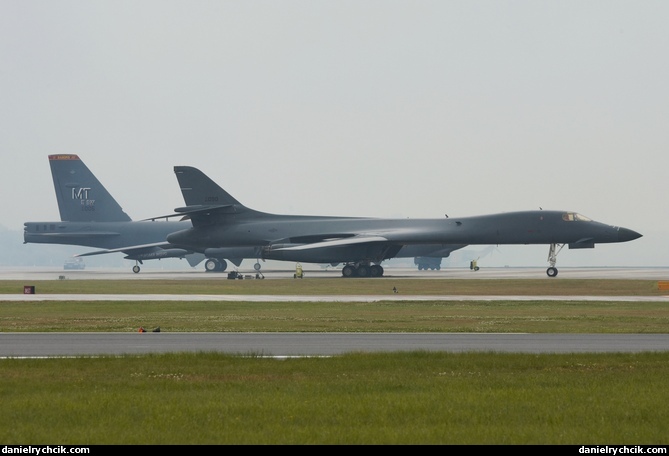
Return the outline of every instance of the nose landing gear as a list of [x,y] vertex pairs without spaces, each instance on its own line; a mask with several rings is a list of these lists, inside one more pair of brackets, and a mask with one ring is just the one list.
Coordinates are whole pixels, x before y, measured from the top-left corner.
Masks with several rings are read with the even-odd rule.
[[548,261],[550,265],[546,272],[549,277],[556,277],[558,273],[558,269],[555,267],[557,254],[561,251],[565,244],[560,244],[559,249],[555,250],[558,244],[552,243],[549,248]]

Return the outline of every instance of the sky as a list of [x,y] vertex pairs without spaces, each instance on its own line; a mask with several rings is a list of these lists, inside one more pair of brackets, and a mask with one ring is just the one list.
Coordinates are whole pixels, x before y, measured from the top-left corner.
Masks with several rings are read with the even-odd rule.
[[[0,228],[21,231],[25,221],[59,220],[48,160],[50,154],[78,154],[134,220],[165,214],[184,204],[172,167],[180,165],[196,166],[249,208],[273,213],[423,218],[465,216],[543,208],[575,211],[598,221],[639,231],[644,237],[631,242],[560,252],[558,266],[669,266],[669,212],[666,201],[669,182],[669,2],[601,0],[461,0],[249,0],[245,1],[167,0],[0,0],[0,154],[2,162]],[[501,246],[493,256],[502,264],[546,264],[548,246]]]

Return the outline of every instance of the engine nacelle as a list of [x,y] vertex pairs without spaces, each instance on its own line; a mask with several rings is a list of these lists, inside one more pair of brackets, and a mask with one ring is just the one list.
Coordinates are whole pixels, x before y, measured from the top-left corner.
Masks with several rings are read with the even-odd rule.
[[208,248],[204,250],[204,256],[211,258],[225,259],[240,258],[258,258],[260,255],[260,248],[256,247],[221,247],[219,248]]

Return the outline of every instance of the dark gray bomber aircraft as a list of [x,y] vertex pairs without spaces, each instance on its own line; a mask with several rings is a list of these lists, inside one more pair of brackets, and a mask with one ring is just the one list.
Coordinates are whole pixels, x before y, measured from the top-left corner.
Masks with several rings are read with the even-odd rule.
[[[48,155],[61,221],[31,222],[24,223],[24,243],[37,243],[75,245],[105,249],[76,255],[77,257],[121,252],[126,254],[125,259],[135,260],[134,272],[138,273],[144,260],[171,258],[186,258],[192,267],[206,259],[203,254],[169,245],[165,241],[168,234],[192,227],[190,221],[144,220],[135,222],[125,213],[117,202],[78,156],[72,154]],[[225,270],[227,264],[223,262],[216,262],[217,270]],[[242,257],[231,260],[238,265],[242,262]],[[251,249],[247,249],[242,253],[252,253]]]
[[135,260],[134,272],[140,272],[140,265],[144,260],[168,258],[187,258],[192,267],[205,259],[202,254],[174,247],[164,246],[166,237],[170,233],[191,227],[189,221],[172,221],[150,222],[133,221],[77,155],[70,154],[48,155],[61,221],[31,222],[24,223],[24,243],[40,243],[84,246],[105,249],[80,255],[84,256],[96,254],[122,252],[126,254],[126,259]]
[[[24,223],[24,243],[75,245],[103,249],[80,254],[75,257],[115,253],[125,253],[125,259],[136,261],[132,271],[139,273],[144,260],[171,258],[185,258],[192,267],[205,260],[206,272],[224,272],[227,268],[227,260],[239,267],[243,259],[259,259],[262,248],[258,246],[233,246],[209,250],[204,253],[169,245],[166,241],[167,234],[191,228],[193,224],[189,220],[173,221],[153,219],[132,220],[79,157],[73,154],[48,155],[61,221],[31,222]],[[465,245],[427,245],[404,248],[398,257],[429,256],[448,257],[449,253]],[[257,261],[254,267],[259,271],[262,265]]]
[[314,263],[345,263],[341,273],[345,277],[378,277],[383,275],[382,261],[397,256],[404,246],[438,245],[453,246],[453,250],[469,245],[534,244],[549,244],[547,276],[557,276],[556,256],[566,244],[572,249],[594,248],[595,244],[624,242],[638,239],[642,235],[630,229],[599,223],[572,211],[535,210],[456,218],[422,219],[394,219],[351,217],[286,215],[271,214],[257,211],[244,206],[198,169],[186,166],[175,166],[174,170],[187,206],[175,209],[176,213],[164,217],[187,216],[192,220],[192,227],[167,235],[167,241],[174,246],[208,254],[230,247],[255,246],[261,258],[266,259]]

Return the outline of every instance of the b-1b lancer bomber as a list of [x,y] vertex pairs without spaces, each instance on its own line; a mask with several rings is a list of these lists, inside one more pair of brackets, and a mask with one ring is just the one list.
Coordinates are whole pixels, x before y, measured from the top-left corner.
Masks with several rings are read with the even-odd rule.
[[378,277],[383,275],[382,261],[397,256],[403,247],[415,245],[451,245],[461,247],[465,245],[548,244],[549,250],[547,276],[557,277],[556,256],[566,244],[572,249],[594,248],[595,244],[627,242],[638,238],[642,235],[630,229],[598,222],[572,211],[534,210],[465,217],[449,217],[429,219],[399,219],[327,216],[284,215],[261,212],[246,207],[224,190],[198,169],[186,166],[175,166],[174,170],[187,206],[175,209],[176,213],[169,216],[188,216],[193,224],[191,228],[169,234],[166,239],[172,246],[198,252],[203,252],[230,247],[255,246],[263,259],[316,263],[343,263],[342,276],[347,277]]

